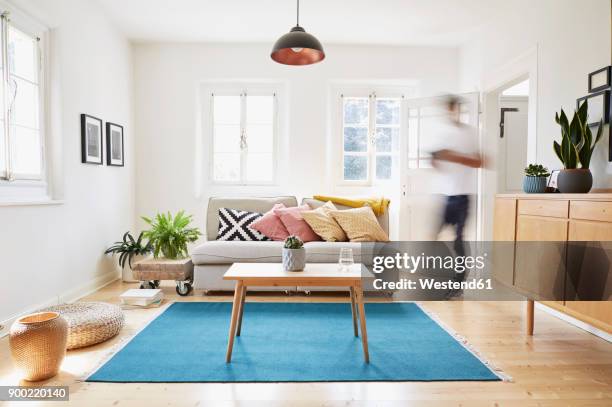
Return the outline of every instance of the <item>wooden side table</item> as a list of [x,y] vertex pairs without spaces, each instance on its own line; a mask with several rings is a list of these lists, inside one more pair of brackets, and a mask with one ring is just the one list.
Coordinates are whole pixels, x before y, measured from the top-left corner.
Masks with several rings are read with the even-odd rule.
[[176,290],[179,295],[184,296],[188,295],[192,291],[193,279],[193,263],[190,258],[178,259],[154,258],[147,258],[134,264],[133,271],[133,276],[141,282],[141,288],[158,288],[160,280],[174,280],[176,283]]

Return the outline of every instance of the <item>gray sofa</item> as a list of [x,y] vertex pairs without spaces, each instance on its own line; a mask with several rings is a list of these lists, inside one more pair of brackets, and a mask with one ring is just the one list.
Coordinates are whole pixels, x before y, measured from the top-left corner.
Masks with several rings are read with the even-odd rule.
[[[233,291],[235,282],[222,280],[223,275],[234,262],[253,262],[280,263],[283,242],[273,241],[216,241],[218,230],[218,210],[222,207],[264,213],[268,211],[277,203],[282,203],[288,207],[293,207],[298,205],[296,197],[290,196],[264,198],[224,197],[213,197],[209,200],[206,217],[206,241],[198,245],[190,252],[194,265],[194,287],[208,291]],[[352,247],[355,262],[361,262],[361,244],[352,242],[332,242],[319,241],[305,243],[307,263],[334,263],[338,261],[339,252],[342,247]],[[307,291],[305,287],[264,287],[260,290]],[[388,234],[389,230],[388,212],[377,218],[381,226]],[[314,208],[321,206],[324,202],[306,198],[301,201]],[[339,209],[349,209],[341,205],[335,205]]]

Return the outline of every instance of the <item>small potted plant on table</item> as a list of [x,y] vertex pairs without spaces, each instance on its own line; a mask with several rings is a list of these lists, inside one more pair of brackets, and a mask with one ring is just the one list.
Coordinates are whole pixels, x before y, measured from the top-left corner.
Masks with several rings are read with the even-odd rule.
[[290,236],[285,239],[284,246],[282,250],[282,255],[283,269],[286,271],[300,271],[304,270],[305,266],[305,250],[303,246],[303,241],[299,237],[295,236]]
[[597,143],[603,135],[603,124],[600,120],[595,138],[593,141],[593,135],[590,127],[588,123],[588,102],[585,100],[574,114],[570,123],[563,109],[555,118],[556,122],[560,125],[562,133],[562,140],[561,144],[555,141],[553,145],[556,155],[564,165],[564,169],[560,171],[557,180],[558,189],[563,193],[585,193],[590,191],[593,181],[592,175],[589,168],[591,157]]
[[539,164],[529,164],[529,166],[525,168],[525,177],[523,183],[523,188],[524,192],[529,193],[541,193],[545,192],[547,183],[547,179],[550,175],[550,174],[547,168]]
[[105,251],[105,254],[119,254],[118,262],[122,270],[122,280],[126,282],[132,282],[134,281],[132,264],[136,261],[140,260],[153,251],[150,242],[143,243],[143,233],[140,233],[137,239],[134,239],[133,235],[128,231],[123,236],[122,240],[116,242]]

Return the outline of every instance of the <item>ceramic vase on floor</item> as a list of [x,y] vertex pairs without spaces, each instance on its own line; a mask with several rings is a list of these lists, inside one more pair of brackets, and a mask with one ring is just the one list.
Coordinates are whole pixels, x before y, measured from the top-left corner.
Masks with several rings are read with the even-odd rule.
[[9,344],[14,364],[22,374],[22,378],[29,381],[39,381],[54,377],[58,372],[66,352],[68,325],[64,318],[55,312],[41,312],[19,318],[10,328]]

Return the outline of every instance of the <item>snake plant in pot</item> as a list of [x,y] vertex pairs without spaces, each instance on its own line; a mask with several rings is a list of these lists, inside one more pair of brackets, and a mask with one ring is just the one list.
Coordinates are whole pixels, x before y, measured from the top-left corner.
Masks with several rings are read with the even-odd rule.
[[286,271],[302,271],[305,267],[305,250],[303,246],[303,242],[298,236],[290,236],[285,239],[282,251],[282,257],[283,269]]
[[529,164],[529,166],[525,168],[525,177],[523,183],[523,188],[524,192],[529,193],[541,193],[545,192],[547,183],[547,179],[550,174],[547,168],[539,164]]
[[564,169],[560,171],[557,180],[557,186],[560,192],[565,193],[585,193],[590,191],[593,181],[589,167],[592,155],[596,145],[601,138],[603,133],[603,125],[602,121],[599,122],[595,138],[588,122],[588,102],[585,100],[574,113],[572,120],[570,121],[563,110],[555,115],[555,119],[561,128],[562,136],[561,144],[554,140],[554,150],[557,156],[564,165]]

